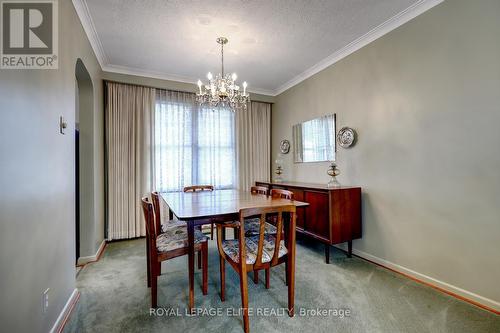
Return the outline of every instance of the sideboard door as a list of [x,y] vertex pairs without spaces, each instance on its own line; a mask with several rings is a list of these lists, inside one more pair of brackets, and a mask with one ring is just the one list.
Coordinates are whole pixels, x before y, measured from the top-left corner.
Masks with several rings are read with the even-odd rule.
[[305,230],[318,236],[328,241],[330,237],[329,226],[329,197],[328,192],[304,191],[304,201],[309,203],[309,206],[305,208],[306,213],[305,222]]

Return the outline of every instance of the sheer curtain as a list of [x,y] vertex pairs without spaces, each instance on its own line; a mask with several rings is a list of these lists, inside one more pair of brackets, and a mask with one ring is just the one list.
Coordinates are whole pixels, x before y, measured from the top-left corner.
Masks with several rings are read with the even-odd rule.
[[190,93],[163,90],[157,89],[156,98],[155,123],[155,179],[156,189],[163,192],[172,191],[181,191],[184,186],[196,184],[210,184],[219,189],[236,187],[236,155],[235,132],[235,116],[233,112],[227,109],[218,109],[202,108],[198,106],[194,94]]
[[151,191],[153,186],[153,155],[152,151],[153,141],[155,94],[156,89],[132,85],[106,82],[106,105],[105,109],[106,125],[107,180],[108,184],[107,192],[108,220],[107,236],[108,240],[139,237],[145,235],[145,222],[140,206],[141,197]]

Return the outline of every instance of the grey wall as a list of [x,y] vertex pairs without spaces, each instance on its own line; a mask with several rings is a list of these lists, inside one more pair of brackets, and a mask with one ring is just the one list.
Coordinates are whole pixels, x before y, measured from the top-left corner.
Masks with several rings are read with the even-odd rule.
[[[141,85],[164,89],[175,90],[190,92],[196,92],[198,87],[194,84],[151,78],[140,76],[124,74],[115,73],[111,72],[103,72],[103,78],[106,80]],[[259,101],[263,102],[274,103],[276,97],[264,95],[251,93],[250,96],[251,100]]]
[[[351,126],[359,132],[359,143],[349,150],[339,149],[337,157],[341,173],[339,182],[363,186],[363,239],[353,242],[356,249],[498,302],[500,298],[498,283],[500,279],[500,130],[500,44],[498,40],[500,33],[500,0],[448,0],[278,96],[273,111],[273,158],[278,154],[279,140],[292,137],[292,125],[328,113],[337,113],[338,127]],[[327,163],[293,164],[289,153],[284,167],[286,179],[324,183],[328,182]]]
[[[70,0],[60,0],[59,5],[59,70],[0,70],[0,289],[2,293],[0,300],[0,321],[4,332],[47,332],[52,326],[75,287],[75,182],[74,135],[75,113],[75,66],[77,59],[81,58],[92,78],[94,90],[93,118],[94,134],[93,179],[95,192],[94,199],[96,212],[94,221],[95,239],[90,240],[94,253],[103,236],[103,140],[102,73]],[[46,288],[50,288],[48,313],[42,314],[42,293]],[[69,125],[64,136],[59,133],[58,123],[60,115],[64,116]]]

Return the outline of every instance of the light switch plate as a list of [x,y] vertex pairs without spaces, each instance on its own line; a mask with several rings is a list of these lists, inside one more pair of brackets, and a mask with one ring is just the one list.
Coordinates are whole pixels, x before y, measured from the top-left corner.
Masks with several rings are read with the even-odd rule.
[[43,292],[42,297],[42,313],[47,313],[47,311],[49,304],[49,294],[50,288],[48,288]]
[[63,116],[60,116],[59,120],[60,134],[65,134],[65,129],[67,128],[67,124],[64,120]]

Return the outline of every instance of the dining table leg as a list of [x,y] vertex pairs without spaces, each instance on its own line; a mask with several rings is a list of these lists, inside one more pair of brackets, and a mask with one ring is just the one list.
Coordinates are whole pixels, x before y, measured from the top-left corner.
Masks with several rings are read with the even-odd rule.
[[194,305],[194,257],[195,253],[194,248],[194,225],[193,221],[187,221],[188,241],[188,264],[189,286],[189,303],[188,307],[191,314]]

